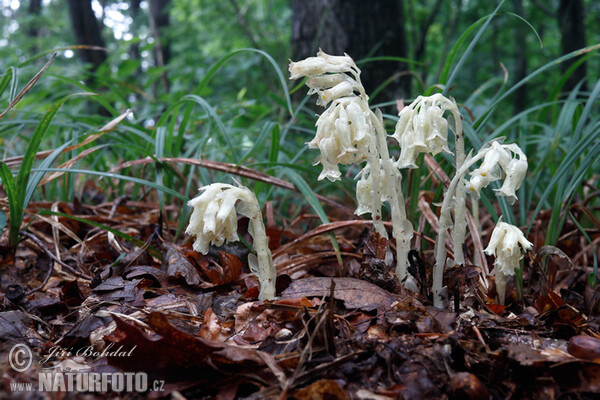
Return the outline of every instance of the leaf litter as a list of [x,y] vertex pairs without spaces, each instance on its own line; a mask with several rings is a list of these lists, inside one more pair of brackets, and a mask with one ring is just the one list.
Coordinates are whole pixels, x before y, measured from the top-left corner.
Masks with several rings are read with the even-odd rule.
[[[171,234],[177,227],[176,222],[161,220],[158,204],[121,199],[102,204],[104,195],[92,184],[86,199],[96,199],[96,205],[73,203],[33,203],[28,210],[46,218],[28,217],[26,232],[15,254],[2,250],[0,329],[2,353],[6,355],[14,343],[25,343],[33,349],[35,360],[43,360],[54,347],[77,349],[91,346],[99,353],[108,348],[131,352],[131,356],[50,356],[52,365],[68,362],[88,365],[92,371],[128,371],[149,373],[149,379],[165,379],[164,392],[119,395],[123,398],[219,398],[374,399],[592,398],[600,394],[600,290],[589,285],[593,256],[600,234],[597,228],[588,231],[593,244],[586,247],[576,229],[568,223],[556,247],[543,246],[543,213],[530,236],[538,251],[526,256],[521,298],[514,280],[507,285],[506,306],[496,305],[493,278],[485,273],[488,264],[481,247],[489,238],[491,222],[482,217],[482,237],[467,239],[468,257],[481,262],[448,268],[444,277],[452,301],[445,310],[433,308],[430,290],[433,260],[431,242],[423,233],[426,225],[435,231],[438,218],[427,205],[415,237],[424,250],[411,252],[409,270],[419,288],[415,293],[399,286],[387,261],[390,243],[373,232],[371,221],[358,220],[343,209],[332,210],[332,223],[320,225],[314,216],[300,213],[298,219],[277,225],[267,212],[269,242],[278,271],[276,301],[258,301],[258,282],[248,269],[249,249],[235,243],[212,249],[206,256],[193,251],[189,240],[172,241]],[[35,382],[40,366],[18,373],[3,363],[3,394],[11,382]],[[340,270],[329,234],[336,234],[343,262]],[[246,224],[240,220],[240,237],[248,237]]]

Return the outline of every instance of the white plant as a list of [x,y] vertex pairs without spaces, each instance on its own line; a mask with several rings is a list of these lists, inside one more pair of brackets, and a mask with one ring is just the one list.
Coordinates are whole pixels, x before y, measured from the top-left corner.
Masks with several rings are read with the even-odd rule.
[[451,213],[456,193],[464,186],[464,178],[474,164],[483,159],[481,166],[470,173],[471,178],[467,186],[471,193],[478,198],[481,189],[493,181],[504,178],[504,183],[501,189],[496,191],[496,195],[507,196],[510,202],[516,200],[515,192],[521,185],[527,170],[527,157],[516,144],[502,144],[498,139],[484,145],[474,157],[468,158],[456,172],[445,194],[440,213],[439,230],[434,252],[436,259],[433,276],[433,288],[434,306],[440,308],[445,304],[445,298],[442,286],[443,282],[443,274],[445,267],[445,248],[444,244],[446,232],[453,223]]
[[522,257],[522,251],[527,251],[531,249],[533,245],[525,237],[521,230],[517,227],[501,221],[499,221],[493,231],[489,244],[485,250],[486,254],[495,256],[494,269],[496,286],[496,290],[498,295],[499,304],[504,305],[505,299],[506,285],[510,276],[514,275]]
[[209,245],[222,246],[225,242],[238,241],[237,228],[237,213],[250,219],[248,231],[253,238],[253,245],[257,255],[250,254],[248,259],[251,272],[258,276],[260,292],[259,300],[269,300],[275,298],[276,269],[273,264],[271,254],[259,204],[253,192],[245,187],[238,187],[227,184],[214,183],[199,189],[201,194],[187,203],[193,209],[187,229],[186,234],[197,237],[193,245],[194,250],[204,254],[208,253]]
[[359,174],[360,179],[357,183],[357,195],[358,207],[355,214],[370,213],[377,233],[386,238],[387,234],[381,216],[382,203],[387,201],[390,205],[394,236],[397,250],[396,276],[402,283],[407,276],[408,254],[413,233],[412,226],[406,217],[403,194],[400,190],[401,174],[394,166],[387,147],[387,136],[380,111],[375,113],[369,108],[368,97],[360,80],[360,70],[349,55],[331,56],[319,50],[316,56],[297,62],[291,62],[289,69],[292,78],[308,77],[306,84],[310,87],[309,94],[317,93],[319,97],[317,103],[326,107],[330,103],[329,107],[318,119],[316,137],[308,143],[309,148],[317,148],[321,151],[318,161],[324,168],[318,179],[340,180],[341,175],[338,165],[360,164],[366,160],[366,166]]
[[[422,153],[427,153],[435,155],[441,152],[451,153],[448,147],[448,122],[443,116],[446,110],[454,116],[454,131],[462,131],[462,121],[456,104],[439,93],[427,97],[419,96],[409,105],[404,107],[399,113],[399,117],[393,136],[401,146],[401,153],[395,165],[399,168],[417,168],[417,157]],[[464,146],[460,151],[464,152]]]
[[[442,152],[450,153],[448,146],[448,135],[449,127],[448,120],[443,116],[447,112],[453,116],[452,130],[455,138],[455,167],[457,171],[465,161],[464,140],[462,125],[462,117],[455,102],[445,97],[440,92],[430,96],[419,96],[409,105],[400,110],[399,117],[393,136],[401,146],[401,153],[395,165],[399,168],[418,168],[416,162],[418,156],[422,153],[428,153],[433,156]],[[464,258],[462,247],[466,233],[466,211],[464,189],[459,186],[454,196],[454,217],[455,223],[452,229],[452,237],[454,245],[455,260],[456,264],[464,264]]]

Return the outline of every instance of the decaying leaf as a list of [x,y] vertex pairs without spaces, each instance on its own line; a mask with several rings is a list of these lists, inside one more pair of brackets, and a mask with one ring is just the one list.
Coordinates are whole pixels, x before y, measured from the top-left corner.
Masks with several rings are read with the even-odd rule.
[[393,294],[371,283],[352,278],[329,278],[315,277],[297,280],[291,283],[289,287],[282,293],[282,297],[287,298],[322,296],[329,295],[331,283],[332,279],[335,283],[335,288],[334,295],[335,299],[343,301],[347,309],[353,309],[358,308],[367,311],[375,310],[376,309],[381,311],[389,308],[396,298]]

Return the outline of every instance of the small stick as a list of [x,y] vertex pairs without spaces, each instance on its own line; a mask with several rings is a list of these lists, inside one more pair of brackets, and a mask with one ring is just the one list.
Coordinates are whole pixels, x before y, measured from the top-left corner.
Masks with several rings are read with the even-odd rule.
[[21,235],[31,240],[39,247],[53,260],[58,263],[64,268],[66,269],[74,275],[81,278],[89,280],[91,279],[89,276],[76,270],[56,257],[46,245],[41,240],[31,233],[27,231],[20,231],[20,235]]
[[41,290],[48,282],[54,270],[54,263],[51,263],[47,274],[41,285],[33,289],[29,290],[26,294],[26,296],[28,296],[36,292]]

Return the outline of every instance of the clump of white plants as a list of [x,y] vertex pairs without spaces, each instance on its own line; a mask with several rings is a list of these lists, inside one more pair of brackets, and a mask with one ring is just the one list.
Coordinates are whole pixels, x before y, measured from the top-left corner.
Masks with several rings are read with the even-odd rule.
[[250,221],[248,230],[253,239],[253,246],[257,255],[250,254],[248,260],[251,272],[255,274],[259,281],[259,300],[269,300],[275,298],[276,270],[272,261],[272,256],[268,246],[268,240],[259,204],[254,193],[248,188],[219,183],[214,183],[207,186],[200,188],[201,194],[188,202],[189,206],[193,208],[186,234],[197,237],[192,249],[206,255],[209,250],[209,245],[222,246],[225,242],[238,241],[237,226],[237,213],[244,216],[248,217]]
[[506,285],[510,276],[515,275],[515,270],[519,268],[519,264],[522,257],[521,249],[526,252],[532,248],[532,244],[525,237],[521,230],[517,227],[501,221],[499,221],[492,233],[489,244],[485,251],[488,255],[495,255],[494,269],[495,273],[496,290],[498,295],[499,304],[504,305],[505,301]]
[[341,175],[338,165],[361,164],[366,162],[362,171],[358,174],[357,197],[358,206],[355,212],[358,216],[365,213],[371,214],[375,230],[383,237],[388,237],[381,217],[381,209],[384,202],[389,202],[397,253],[396,276],[402,283],[407,277],[408,254],[413,233],[413,228],[406,215],[403,195],[401,191],[401,175],[390,157],[387,144],[387,133],[384,127],[381,113],[370,109],[367,95],[360,79],[360,70],[349,55],[331,56],[320,50],[316,56],[297,62],[291,62],[289,68],[292,80],[308,76],[306,83],[310,89],[309,94],[317,93],[319,97],[317,104],[329,107],[318,117],[316,137],[308,143],[309,148],[317,148],[321,151],[318,161],[323,168],[318,180],[326,178],[332,181],[340,180]]
[[[499,140],[494,140],[485,144],[475,156],[468,157],[462,165],[456,172],[445,194],[440,213],[439,231],[434,250],[436,261],[433,276],[433,286],[434,306],[443,307],[445,300],[445,294],[442,287],[445,264],[445,248],[444,244],[446,232],[453,223],[451,215],[455,196],[465,186],[464,179],[469,172],[471,177],[466,187],[478,200],[481,189],[488,186],[493,181],[504,179],[502,187],[495,191],[497,195],[506,196],[511,204],[517,199],[515,192],[521,186],[527,170],[527,157],[516,144],[504,144]],[[483,158],[480,167],[470,172],[470,168]],[[453,224],[465,223],[464,220],[456,220]]]
[[[455,102],[445,97],[439,93],[429,96],[419,96],[409,105],[400,110],[399,117],[393,136],[401,146],[401,152],[396,163],[397,168],[417,168],[417,157],[422,153],[428,153],[433,156],[442,152],[451,153],[448,147],[448,135],[449,127],[448,120],[443,116],[448,111],[453,117],[452,129],[455,140],[455,169],[459,169],[465,161],[464,140],[461,115]],[[464,191],[461,187],[454,196],[454,219],[456,223],[453,225],[452,234],[456,264],[464,264],[464,258],[462,247],[466,233],[466,212]]]
[[[396,274],[401,283],[407,279],[407,257],[413,232],[411,223],[407,220],[399,170],[405,168],[417,168],[417,158],[421,153],[438,154],[442,152],[450,153],[448,146],[448,131],[454,132],[454,155],[456,172],[445,193],[440,212],[439,229],[434,251],[436,260],[433,276],[433,297],[436,308],[445,306],[445,292],[442,286],[446,262],[445,235],[450,228],[454,249],[454,264],[464,265],[463,245],[466,233],[466,213],[465,196],[467,192],[473,197],[474,211],[477,207],[480,191],[494,181],[503,179],[503,186],[495,194],[506,197],[511,205],[517,199],[516,192],[523,181],[527,170],[527,157],[516,144],[503,144],[501,139],[486,143],[475,156],[465,155],[461,115],[455,102],[438,93],[428,97],[420,96],[400,111],[393,138],[400,144],[401,152],[396,162],[390,157],[381,112],[370,110],[367,96],[360,80],[360,70],[349,55],[332,56],[319,51],[316,56],[290,63],[291,80],[307,76],[308,93],[320,95],[317,103],[328,108],[318,119],[316,136],[307,146],[321,150],[318,162],[324,167],[318,179],[338,180],[342,177],[338,165],[365,164],[358,176],[356,192],[358,205],[355,214],[371,213],[375,230],[383,237],[387,237],[381,218],[381,209],[385,201],[390,204],[394,238],[396,239],[397,255]],[[498,257],[496,276],[500,300],[504,302],[504,294],[500,294],[508,276],[514,273],[514,241],[501,242],[497,233],[486,251],[492,249]],[[481,166],[471,172],[470,168],[483,159]],[[523,240],[517,240],[525,250],[529,249]],[[450,127],[445,114],[453,116]],[[470,181],[464,178],[470,173]]]

